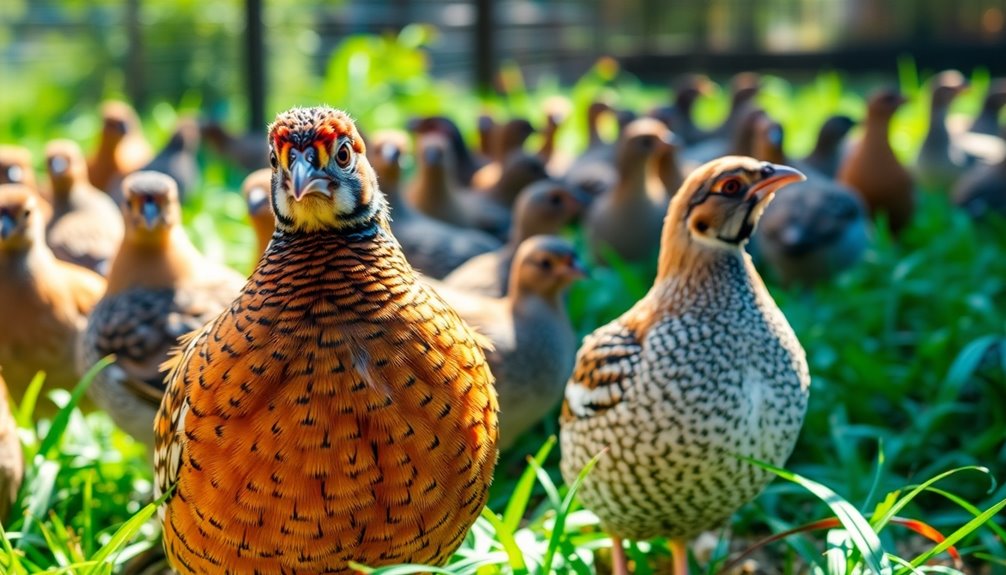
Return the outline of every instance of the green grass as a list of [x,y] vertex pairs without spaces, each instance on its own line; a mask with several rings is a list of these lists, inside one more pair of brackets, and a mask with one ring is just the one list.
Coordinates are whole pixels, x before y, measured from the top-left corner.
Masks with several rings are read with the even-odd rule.
[[[879,232],[864,262],[830,284],[797,292],[768,284],[807,351],[813,380],[809,411],[800,441],[780,480],[736,514],[729,533],[693,563],[694,573],[714,573],[740,551],[766,536],[826,518],[835,518],[826,533],[799,533],[756,552],[787,574],[810,564],[829,574],[914,572],[933,555],[950,565],[945,549],[951,543],[969,562],[987,564],[994,573],[1006,573],[1006,536],[999,511],[1006,501],[1006,489],[994,480],[1006,477],[1006,238],[1006,221],[972,222],[951,207],[941,191],[924,195],[917,219],[897,243]],[[88,378],[75,390],[37,399],[66,407],[52,420],[32,421],[38,385],[16,401],[29,470],[14,513],[4,524],[0,545],[0,573],[116,573],[132,558],[158,544],[148,454],[100,413],[82,414],[73,407]],[[608,97],[618,105],[643,110],[665,98],[665,93],[602,65],[590,71],[576,85],[563,87],[548,79],[531,91],[509,70],[511,93],[487,101],[429,78],[421,51],[427,29],[411,27],[398,38],[353,38],[333,54],[324,76],[299,78],[288,91],[278,84],[270,102],[275,108],[326,102],[348,108],[367,130],[400,125],[412,114],[450,112],[472,136],[477,112],[485,107],[503,114],[523,114],[540,123],[539,103],[558,92],[570,97],[575,112],[560,134],[561,147],[573,153],[583,145],[583,111],[594,97]],[[573,489],[563,485],[557,470],[556,422],[548,419],[501,459],[488,508],[445,573],[594,573],[595,564],[608,562],[610,544],[592,513],[578,507]],[[208,153],[204,154],[204,188],[185,205],[185,223],[197,245],[211,256],[246,272],[252,264],[254,243],[237,190],[242,175]],[[884,79],[851,79],[825,72],[808,84],[793,85],[780,78],[768,78],[760,103],[786,126],[788,150],[798,157],[810,147],[820,122],[833,111],[862,117],[863,94]],[[649,288],[654,265],[595,268],[589,280],[575,287],[568,303],[574,323],[582,335],[620,314]],[[90,146],[97,121],[93,111],[57,89],[58,97],[34,108],[14,98],[14,123],[0,129],[0,141],[21,142],[39,152],[47,138],[71,136]],[[927,126],[927,103],[912,63],[904,61],[898,81],[913,100],[896,116],[891,138],[905,160],[913,157]],[[665,541],[634,542],[627,551],[639,574],[666,570],[670,558]],[[185,103],[159,104],[143,116],[152,141],[161,141]],[[974,113],[988,78],[980,72],[973,76],[974,89],[955,105],[954,112]],[[727,108],[724,94],[700,102],[699,121],[713,125]],[[430,568],[405,566],[375,570],[382,574],[428,572]],[[944,544],[920,543],[928,527],[948,537]],[[29,77],[32,94],[46,93],[48,79]]]

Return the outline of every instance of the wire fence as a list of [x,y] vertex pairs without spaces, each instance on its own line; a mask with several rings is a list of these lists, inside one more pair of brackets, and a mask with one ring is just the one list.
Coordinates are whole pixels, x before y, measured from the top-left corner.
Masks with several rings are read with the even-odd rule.
[[[985,67],[998,74],[1006,70],[1006,0],[502,0],[370,0],[363,2],[260,0],[223,0],[214,2],[135,0],[6,0],[0,10],[0,48],[10,79],[36,74],[58,87],[72,88],[84,100],[119,90],[140,104],[198,98],[206,105],[246,98],[257,83],[289,81],[292,74],[322,75],[333,48],[349,35],[395,32],[412,23],[428,23],[438,30],[437,40],[428,47],[433,74],[475,85],[488,82],[501,62],[515,62],[532,81],[543,73],[566,79],[575,78],[601,54],[623,59],[627,69],[650,81],[665,81],[669,71],[701,70],[720,74],[754,67],[811,71],[826,68],[892,72],[899,54],[912,54],[921,67]],[[249,50],[247,18],[250,4],[261,4],[261,51]],[[249,71],[257,66],[266,76],[249,84]]]

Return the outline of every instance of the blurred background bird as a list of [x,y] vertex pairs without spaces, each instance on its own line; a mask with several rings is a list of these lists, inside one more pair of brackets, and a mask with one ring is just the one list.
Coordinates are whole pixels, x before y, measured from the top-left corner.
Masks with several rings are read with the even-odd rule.
[[[20,398],[38,372],[45,372],[45,390],[73,388],[79,378],[74,363],[75,345],[90,312],[105,290],[105,280],[99,275],[85,268],[57,259],[45,242],[45,223],[39,206],[40,200],[33,190],[21,184],[2,184],[0,188],[0,314],[4,327],[0,331],[0,366],[13,397]],[[39,415],[51,415],[54,407],[46,401],[39,406]]]
[[123,193],[122,212],[125,223],[124,240],[109,268],[107,292],[94,308],[80,342],[77,362],[82,373],[106,355],[115,354],[115,363],[100,372],[87,391],[93,401],[110,415],[119,427],[147,446],[153,445],[153,418],[165,389],[160,367],[185,334],[199,328],[232,302],[245,282],[243,276],[204,257],[192,244],[182,225],[177,185],[172,178],[159,172],[141,171],[129,175],[122,182]]
[[741,157],[724,157],[693,171],[669,206],[661,238],[657,278],[651,290],[624,315],[588,335],[579,349],[572,377],[567,385],[561,420],[562,474],[570,485],[595,454],[603,454],[578,491],[579,500],[599,517],[602,527],[612,537],[614,573],[629,573],[622,539],[670,538],[675,574],[688,574],[687,541],[705,530],[716,528],[767,484],[772,474],[737,457],[748,457],[782,466],[795,444],[807,405],[810,379],[804,351],[743,250],[763,210],[777,190],[804,177],[795,169]]
[[120,245],[123,235],[123,224],[119,209],[114,200],[91,184],[88,178],[87,164],[82,150],[76,142],[69,140],[55,140],[46,145],[45,158],[53,212],[46,229],[46,241],[58,258],[90,269],[103,275],[107,273],[108,264]]
[[500,450],[508,449],[518,437],[551,413],[560,400],[565,383],[571,373],[576,349],[576,338],[566,310],[564,298],[570,285],[586,275],[572,244],[555,236],[535,235],[521,242],[512,261],[507,295],[499,297],[487,296],[439,284],[432,285],[462,319],[490,340],[491,345],[486,351],[490,369],[494,376],[500,404]]
[[915,212],[916,204],[914,179],[895,154],[890,143],[890,125],[893,115],[907,100],[897,90],[881,89],[872,94],[868,101],[863,133],[860,139],[852,144],[848,153],[840,165],[837,180],[856,190],[864,200],[873,218],[884,213],[891,232],[898,233],[908,225]]
[[256,236],[256,245],[255,260],[265,252],[274,232],[274,216],[271,205],[271,183],[272,171],[268,168],[263,168],[254,171],[246,177],[242,184],[242,194],[245,200],[249,219]]
[[103,104],[101,111],[102,121],[96,148],[88,160],[88,173],[91,183],[96,187],[105,191],[118,201],[121,197],[121,179],[126,175],[140,169],[153,159],[153,151],[144,134],[137,113],[129,104],[119,101],[108,101]]

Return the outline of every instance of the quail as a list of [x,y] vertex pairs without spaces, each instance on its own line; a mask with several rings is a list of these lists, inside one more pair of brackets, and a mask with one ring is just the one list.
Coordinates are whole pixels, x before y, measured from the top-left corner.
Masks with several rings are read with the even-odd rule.
[[164,390],[163,375],[159,368],[182,336],[200,327],[230,303],[245,282],[242,275],[203,257],[192,244],[181,224],[181,213],[176,182],[160,172],[141,171],[128,175],[122,182],[123,195],[122,212],[125,222],[125,237],[109,268],[107,292],[93,309],[80,342],[77,357],[79,369],[83,371],[105,356],[115,354],[115,362],[98,374],[88,391],[93,402],[106,411],[119,427],[147,446],[153,443],[152,423]]
[[919,184],[924,188],[945,193],[953,183],[974,160],[955,144],[946,125],[950,106],[957,96],[968,88],[968,83],[958,71],[945,71],[932,79],[929,126],[916,160],[916,168]]
[[482,510],[497,457],[497,399],[482,348],[485,344],[432,289],[419,281],[391,233],[386,205],[357,129],[345,113],[329,108],[295,108],[279,115],[269,129],[273,170],[272,202],[276,213],[276,235],[243,290],[226,310],[189,338],[168,365],[167,390],[156,421],[155,493],[168,495],[161,512],[166,554],[179,573],[351,573],[350,561],[370,566],[409,563],[436,565],[446,563]]
[[567,385],[560,423],[561,472],[571,484],[590,459],[607,449],[578,491],[580,501],[600,518],[602,526],[612,538],[616,573],[627,573],[621,539],[648,539],[660,536],[670,539],[677,574],[687,574],[686,540],[725,522],[742,505],[756,496],[773,475],[737,457],[749,457],[782,466],[795,444],[808,402],[809,374],[804,351],[743,250],[764,207],[778,188],[803,178],[797,170],[745,157],[727,156],[704,165],[690,175],[669,205],[661,239],[657,278],[649,292],[626,313],[586,337],[577,354],[574,372]]
[[537,235],[524,239],[513,257],[507,296],[492,297],[440,284],[433,285],[463,319],[491,340],[492,348],[487,351],[487,358],[496,382],[500,405],[500,450],[509,448],[515,439],[543,419],[561,400],[565,382],[571,374],[577,342],[566,308],[564,297],[569,286],[586,275],[571,243],[556,236]]
[[88,174],[92,184],[119,199],[121,188],[121,179],[126,175],[140,169],[152,160],[153,152],[142,131],[139,119],[134,109],[126,103],[117,101],[108,101],[102,107],[102,124],[97,148],[88,160]]
[[274,232],[274,218],[270,201],[271,195],[271,183],[272,171],[268,168],[263,168],[254,171],[246,177],[242,184],[242,194],[245,200],[250,222],[254,230],[256,238],[256,246],[255,259],[257,260],[266,250]]
[[889,89],[882,89],[872,94],[869,100],[863,135],[860,140],[852,144],[848,153],[840,164],[837,180],[855,189],[864,200],[872,218],[881,213],[886,214],[888,226],[896,234],[909,224],[915,211],[916,204],[913,177],[897,158],[889,140],[891,117],[906,100],[899,92]]
[[[70,389],[76,384],[78,375],[74,365],[75,344],[90,312],[105,290],[105,280],[99,275],[85,268],[57,259],[45,242],[45,224],[39,207],[41,200],[31,188],[17,184],[0,184],[0,317],[4,326],[0,331],[0,366],[14,396],[20,398],[38,371],[46,372],[45,389],[61,388]],[[52,414],[51,405],[40,405],[39,415]]]
[[832,179],[836,177],[841,158],[842,146],[848,133],[855,125],[855,121],[845,115],[832,115],[822,124],[814,147],[808,155],[802,159],[802,164],[822,175]]
[[119,208],[109,196],[92,185],[88,178],[86,159],[79,145],[69,140],[54,140],[47,145],[45,157],[51,195],[53,212],[47,226],[46,238],[55,255],[59,258],[103,274],[107,273],[107,265],[116,252],[123,237],[123,223]]
[[[649,177],[648,169],[670,141],[670,132],[662,122],[651,118],[641,118],[628,126],[619,143],[617,160],[618,178],[613,186],[592,202],[585,219],[585,228],[589,246],[597,261],[605,261],[609,249],[622,260],[634,262],[645,261],[656,252],[659,242],[661,225],[666,208],[668,195],[660,181]],[[657,191],[649,190],[656,185]]]

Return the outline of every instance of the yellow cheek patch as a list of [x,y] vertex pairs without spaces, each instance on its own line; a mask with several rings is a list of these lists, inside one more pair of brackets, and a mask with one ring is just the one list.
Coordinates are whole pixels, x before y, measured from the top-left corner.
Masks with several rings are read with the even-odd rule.
[[328,165],[330,158],[327,147],[321,142],[316,142],[314,145],[317,151],[319,160],[319,166],[324,167]]
[[289,152],[292,146],[291,142],[284,142],[281,147],[280,152],[278,156],[279,161],[283,169],[289,170]]

